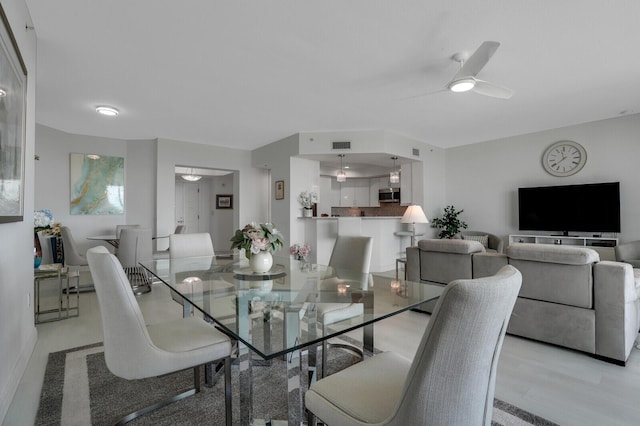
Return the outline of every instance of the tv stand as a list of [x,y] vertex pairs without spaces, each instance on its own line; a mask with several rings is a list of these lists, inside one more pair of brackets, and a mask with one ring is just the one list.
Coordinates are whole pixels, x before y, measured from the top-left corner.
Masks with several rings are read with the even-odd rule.
[[614,249],[618,244],[618,238],[588,237],[573,236],[557,235],[535,235],[513,234],[509,236],[509,244],[520,243],[548,244],[561,245],[582,246],[594,249],[600,254],[601,260],[615,260],[615,254]]

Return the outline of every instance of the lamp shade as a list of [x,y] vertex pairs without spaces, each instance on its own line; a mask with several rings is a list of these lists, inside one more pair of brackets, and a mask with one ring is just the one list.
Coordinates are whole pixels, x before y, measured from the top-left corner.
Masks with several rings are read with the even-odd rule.
[[418,205],[410,205],[406,210],[401,220],[401,223],[413,223],[411,224],[420,223],[429,223],[429,222],[421,207]]

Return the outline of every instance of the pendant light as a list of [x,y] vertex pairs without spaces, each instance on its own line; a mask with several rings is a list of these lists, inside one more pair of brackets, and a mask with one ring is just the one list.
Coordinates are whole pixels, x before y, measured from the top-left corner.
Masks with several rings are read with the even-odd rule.
[[181,175],[182,179],[190,182],[194,182],[199,181],[202,177],[203,176],[194,174],[194,170],[195,169],[191,168],[191,172],[188,174]]
[[390,172],[389,177],[389,182],[393,184],[393,183],[397,183],[396,184],[400,182],[400,173],[396,168],[396,161],[399,157],[395,156],[390,158],[393,160],[393,170]]
[[345,182],[346,180],[346,174],[343,168],[343,160],[344,154],[339,154],[341,164],[340,169],[340,170],[337,174],[337,182]]

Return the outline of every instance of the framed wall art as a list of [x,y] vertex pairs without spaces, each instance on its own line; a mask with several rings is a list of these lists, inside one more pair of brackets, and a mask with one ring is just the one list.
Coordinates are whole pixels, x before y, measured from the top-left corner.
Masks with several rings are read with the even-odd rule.
[[233,195],[231,194],[217,194],[216,197],[216,209],[232,209],[233,207]]
[[93,154],[87,154],[71,153],[70,158],[70,192],[71,196],[70,205],[70,214],[75,215],[119,215],[124,214],[125,202],[124,168],[124,157],[101,156]]
[[277,180],[279,181],[275,181],[275,199],[278,200],[283,200],[284,198],[284,189],[285,187],[284,180]]
[[0,223],[23,221],[24,213],[24,186],[26,118],[26,92],[27,70],[5,13],[0,4],[0,18],[1,22],[0,35]]

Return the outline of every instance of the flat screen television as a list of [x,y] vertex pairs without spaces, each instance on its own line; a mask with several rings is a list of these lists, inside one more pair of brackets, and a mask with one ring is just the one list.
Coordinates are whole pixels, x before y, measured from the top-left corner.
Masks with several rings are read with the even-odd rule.
[[591,184],[519,188],[518,192],[519,214],[519,230],[559,232],[567,236],[571,232],[620,232],[620,197],[619,182]]

